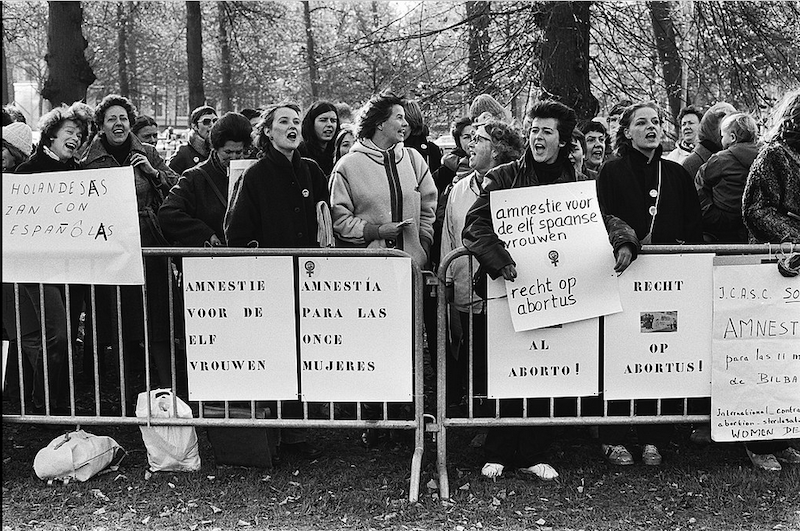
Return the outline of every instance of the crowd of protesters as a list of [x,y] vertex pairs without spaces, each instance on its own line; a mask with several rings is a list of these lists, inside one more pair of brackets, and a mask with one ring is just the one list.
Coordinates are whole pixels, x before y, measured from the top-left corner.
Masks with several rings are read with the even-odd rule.
[[[446,295],[451,312],[445,352],[436,352],[436,298],[426,293],[423,315],[431,358],[447,356],[447,405],[463,406],[467,397],[486,397],[486,324],[484,296],[470,271],[513,282],[517,265],[493,229],[490,213],[490,191],[594,180],[618,273],[623,273],[644,244],[800,242],[800,91],[789,92],[773,110],[769,131],[761,136],[755,118],[722,101],[705,110],[689,105],[677,116],[680,134],[674,150],[664,155],[664,115],[654,102],[620,101],[605,116],[579,122],[574,110],[555,100],[533,103],[521,127],[491,95],[477,96],[466,116],[454,118],[451,132],[456,148],[445,153],[431,140],[420,103],[386,91],[371,97],[350,124],[348,107],[317,100],[304,111],[292,101],[222,115],[205,104],[190,112],[188,140],[167,163],[154,148],[160,130],[152,118],[139,115],[129,99],[111,93],[94,108],[82,103],[55,108],[40,118],[41,139],[36,146],[24,117],[10,106],[3,110],[3,172],[28,173],[131,166],[133,171],[142,246],[307,248],[329,246],[404,249],[422,269],[436,270],[441,258],[463,245],[473,254],[453,262],[446,275]],[[141,286],[123,286],[119,291],[70,285],[70,304],[66,303],[64,286],[31,284],[3,285],[3,325],[10,339],[21,344],[26,401],[35,413],[67,414],[67,338],[75,338],[80,313],[96,316],[97,323],[87,322],[101,348],[116,348],[113,337],[118,333],[125,357],[128,405],[142,388],[146,336],[156,385],[169,388],[182,379],[173,373],[170,314],[179,315],[164,288],[178,272],[170,270],[164,257],[147,257],[144,299]],[[510,466],[546,481],[559,477],[547,454],[553,431],[546,427],[501,427],[485,432],[483,476],[497,478]],[[800,463],[800,453],[782,440],[746,444],[754,467],[779,471],[781,462]],[[628,426],[605,426],[598,429],[602,456],[613,465],[633,465]],[[672,425],[638,425],[637,430],[644,465],[658,466],[672,434]],[[322,453],[301,430],[286,430],[283,443],[312,458]],[[255,159],[236,184],[230,182],[230,162],[242,158]],[[50,404],[43,393],[43,352],[47,353]],[[698,426],[691,440],[710,442],[708,426]],[[507,403],[501,414],[519,415],[522,402]],[[284,411],[303,413],[301,404],[288,402]],[[636,401],[639,414],[653,404]],[[112,314],[121,307],[120,331]],[[67,332],[67,313],[74,328]]]

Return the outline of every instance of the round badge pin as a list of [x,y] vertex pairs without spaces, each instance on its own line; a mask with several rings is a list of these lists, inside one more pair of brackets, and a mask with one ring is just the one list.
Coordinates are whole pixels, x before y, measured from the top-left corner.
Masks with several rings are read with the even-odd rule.
[[649,207],[649,211],[648,209],[650,215],[653,216],[656,214],[656,207],[654,206]]
[[200,159],[198,158],[200,157],[194,157],[193,160],[195,163],[198,163]]
[[650,197],[655,198],[658,196],[658,191],[655,189],[651,189],[649,193]]
[[302,192],[302,194],[304,198],[308,198],[310,195],[310,193],[308,189],[303,189]]

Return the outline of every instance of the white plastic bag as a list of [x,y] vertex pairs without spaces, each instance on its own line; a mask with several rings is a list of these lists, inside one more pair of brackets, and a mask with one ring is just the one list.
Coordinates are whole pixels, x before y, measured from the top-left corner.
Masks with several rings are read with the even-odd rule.
[[[194,426],[140,426],[141,433],[147,452],[150,471],[186,471],[191,472],[199,470],[201,466],[196,432]],[[151,403],[151,418],[193,418],[190,406],[178,397],[174,397],[176,402],[177,416],[173,406],[173,392],[169,389],[159,389],[150,391]],[[140,418],[146,418],[148,413],[147,392],[138,394],[136,410],[136,416]]]
[[35,457],[33,467],[38,478],[45,480],[60,480],[64,481],[75,480],[83,482],[110,466],[117,466],[125,454],[124,450],[112,437],[89,434],[82,430],[78,430],[53,439],[47,446],[39,451]]

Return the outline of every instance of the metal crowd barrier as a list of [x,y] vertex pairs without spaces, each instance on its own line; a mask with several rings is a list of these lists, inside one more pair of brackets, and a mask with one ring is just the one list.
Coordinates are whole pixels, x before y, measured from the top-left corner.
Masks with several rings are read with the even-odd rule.
[[[407,415],[392,414],[389,403],[364,402],[346,403],[355,418],[337,418],[336,410],[344,404],[336,403],[302,402],[303,418],[284,418],[281,401],[249,401],[250,418],[231,418],[229,401],[224,402],[224,418],[203,417],[205,401],[191,402],[182,397],[192,406],[195,418],[152,418],[152,404],[148,401],[148,416],[135,417],[126,402],[126,379],[120,287],[116,285],[116,365],[119,387],[118,392],[101,389],[100,358],[107,353],[99,351],[97,326],[91,326],[93,351],[83,353],[92,356],[93,384],[92,395],[93,409],[78,405],[77,398],[84,399],[87,392],[76,388],[75,341],[69,308],[71,300],[70,285],[64,285],[68,341],[67,365],[69,384],[69,415],[56,415],[49,404],[52,390],[44,322],[45,308],[44,297],[40,297],[42,348],[42,369],[44,377],[44,412],[34,412],[26,407],[26,392],[21,341],[17,342],[16,352],[9,352],[9,358],[16,355],[19,384],[19,411],[4,407],[3,422],[72,426],[103,425],[135,425],[158,426],[164,425],[208,427],[395,429],[414,431],[414,448],[411,465],[410,502],[418,499],[424,443],[423,402],[423,332],[422,307],[423,279],[420,268],[412,260],[413,367],[413,419],[399,418]],[[185,257],[275,256],[356,257],[409,257],[405,253],[392,249],[307,249],[143,248],[143,257],[165,257],[168,277],[173,280],[175,259]],[[178,368],[177,353],[181,340],[172,309],[176,298],[181,296],[171,280],[166,287],[170,306],[170,362],[173,390],[178,388]],[[144,350],[144,390],[149,398],[152,389],[151,374],[150,340],[147,333],[147,312],[144,311],[145,327]],[[96,286],[90,287],[91,322],[97,324]],[[380,419],[364,418],[362,404],[372,404],[372,412],[380,408]],[[268,418],[257,418],[255,412],[266,403],[276,406]],[[319,405],[327,418],[313,418],[309,413],[309,404]],[[19,284],[12,285],[15,309],[19,307]],[[147,289],[142,287],[143,309],[147,308]],[[15,311],[16,330],[20,330],[20,311]],[[178,409],[173,399],[173,412]],[[44,285],[39,284],[40,294]]]
[[[476,399],[487,399],[474,394],[473,362],[474,358],[473,345],[470,340],[467,366],[469,371],[466,415],[462,410],[458,417],[448,416],[446,375],[447,371],[446,339],[448,332],[448,304],[445,293],[445,282],[448,269],[455,259],[470,253],[462,246],[442,258],[438,272],[437,351],[437,416],[435,422],[427,424],[426,430],[436,434],[437,455],[440,495],[441,499],[449,499],[450,493],[447,465],[447,428],[470,428],[512,426],[553,426],[643,424],[705,423],[711,419],[709,406],[695,403],[708,399],[701,398],[687,399],[647,399],[655,404],[655,415],[644,415],[636,414],[633,400],[606,401],[600,392],[599,397],[577,397],[534,399],[522,398],[522,416],[500,417],[500,400],[520,400],[516,399],[494,400],[494,416],[476,416],[475,405]],[[713,253],[717,255],[764,255],[769,259],[774,259],[777,253],[786,252],[784,247],[768,244],[710,244],[706,245],[645,245],[639,254],[672,254]],[[550,414],[531,416],[529,410],[529,400],[547,400]],[[608,415],[609,402],[628,403],[629,414],[625,416]],[[556,405],[568,404],[574,402],[575,415],[556,415]],[[664,401],[669,401],[671,411],[680,408],[681,414],[667,414],[662,412]],[[469,313],[469,329],[461,331],[473,338],[473,314]],[[690,413],[691,409],[708,409],[707,413]],[[591,413],[587,415],[583,414],[587,404],[593,406]],[[469,275],[472,279],[475,272],[470,259]],[[600,354],[602,360],[603,344],[601,335]],[[681,402],[676,408],[675,400]]]

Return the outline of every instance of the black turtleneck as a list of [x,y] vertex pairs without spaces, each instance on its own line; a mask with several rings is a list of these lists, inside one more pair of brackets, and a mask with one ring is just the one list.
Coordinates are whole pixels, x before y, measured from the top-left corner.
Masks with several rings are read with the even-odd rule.
[[124,166],[131,150],[131,136],[130,133],[122,144],[115,146],[109,143],[105,135],[100,135],[100,140],[108,154],[112,156],[117,161],[120,166]]
[[550,164],[538,162],[534,160],[532,162],[532,166],[538,178],[539,184],[544,185],[554,183],[563,173],[563,166],[562,161],[557,159],[554,163]]

